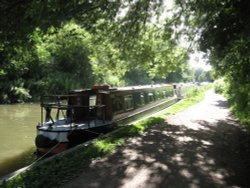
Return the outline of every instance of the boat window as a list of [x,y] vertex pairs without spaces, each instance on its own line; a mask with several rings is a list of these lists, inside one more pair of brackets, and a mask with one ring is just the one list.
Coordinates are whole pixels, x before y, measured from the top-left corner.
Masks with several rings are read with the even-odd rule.
[[151,92],[149,92],[148,95],[148,102],[153,102],[154,100],[154,94]]
[[142,92],[140,95],[140,104],[143,105],[145,104],[145,100],[144,95]]
[[97,99],[96,95],[91,95],[89,98],[89,106],[95,106],[96,104],[96,97]]
[[122,96],[115,96],[112,101],[112,104],[113,112],[116,113],[123,111],[123,100]]
[[125,109],[126,111],[129,110],[134,109],[134,106],[133,99],[132,95],[125,95],[124,98]]

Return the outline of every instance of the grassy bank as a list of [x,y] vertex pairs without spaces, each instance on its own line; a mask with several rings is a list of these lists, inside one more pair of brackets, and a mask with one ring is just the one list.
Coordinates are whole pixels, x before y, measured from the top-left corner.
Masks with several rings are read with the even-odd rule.
[[182,111],[199,102],[203,100],[205,96],[205,92],[213,87],[210,85],[205,86],[197,87],[191,90],[191,91],[187,93],[187,96],[181,100],[179,102],[168,108],[161,113],[159,117],[166,119],[169,117],[167,116],[173,115],[178,112]]
[[78,175],[84,170],[88,167],[92,160],[102,157],[110,153],[114,152],[117,148],[125,143],[127,137],[137,136],[153,125],[160,124],[170,115],[185,109],[196,103],[200,101],[204,98],[204,94],[208,87],[200,87],[194,89],[188,93],[187,97],[164,111],[157,117],[153,117],[140,121],[137,123],[120,129],[114,132],[107,137],[100,138],[96,140],[97,141],[86,146],[82,145],[71,151],[47,160],[39,162],[35,164],[28,170],[7,181],[3,183],[2,187],[5,188],[33,188],[54,187],[64,183],[70,180],[74,177]]

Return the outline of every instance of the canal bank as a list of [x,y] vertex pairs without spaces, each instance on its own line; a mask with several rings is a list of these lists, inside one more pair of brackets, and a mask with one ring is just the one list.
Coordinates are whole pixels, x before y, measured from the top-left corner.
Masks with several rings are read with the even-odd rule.
[[6,182],[4,187],[15,187],[19,186],[28,187],[43,187],[44,185],[49,186],[56,186],[63,183],[67,181],[78,174],[83,170],[87,168],[93,159],[98,158],[108,153],[112,152],[119,146],[125,143],[125,138],[129,137],[133,137],[137,135],[142,133],[147,128],[151,125],[159,124],[161,122],[171,114],[173,114],[181,110],[185,109],[195,103],[201,101],[204,95],[204,91],[209,88],[198,88],[200,89],[195,89],[189,94],[187,99],[183,100],[170,108],[161,115],[163,117],[150,119],[145,122],[137,123],[133,126],[129,126],[124,130],[121,131],[110,137],[102,139],[86,147],[78,149],[74,152],[70,152],[65,155],[59,155],[59,157],[54,157],[54,159],[40,165],[39,164],[34,166],[29,170]]

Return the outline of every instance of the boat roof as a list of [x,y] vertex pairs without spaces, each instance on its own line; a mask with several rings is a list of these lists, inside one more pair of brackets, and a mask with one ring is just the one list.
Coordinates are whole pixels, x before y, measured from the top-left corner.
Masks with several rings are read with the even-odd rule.
[[168,86],[171,87],[173,86],[170,84],[157,84],[155,85],[147,85],[131,86],[121,87],[117,87],[117,90],[122,91],[129,90],[144,89],[152,89],[166,87]]
[[98,90],[99,93],[109,93],[118,92],[133,91],[140,90],[151,89],[155,89],[165,87],[171,87],[174,85],[170,84],[156,84],[154,85],[143,85],[119,87],[111,87],[103,89],[102,88],[96,89],[80,89],[72,90],[66,95],[46,95],[42,96],[42,98],[51,97],[55,97],[64,98],[72,96],[75,96],[75,94],[80,93],[88,92],[92,92],[96,90]]

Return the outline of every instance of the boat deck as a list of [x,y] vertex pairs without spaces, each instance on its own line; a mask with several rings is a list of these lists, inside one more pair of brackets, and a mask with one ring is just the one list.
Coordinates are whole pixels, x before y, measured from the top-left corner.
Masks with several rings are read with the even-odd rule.
[[77,123],[67,123],[67,121],[63,120],[56,120],[54,124],[51,122],[46,123],[41,126],[38,127],[39,132],[40,131],[57,132],[65,132],[73,130],[83,130],[87,129],[100,127],[112,124],[112,121],[104,120],[98,120],[84,121]]

